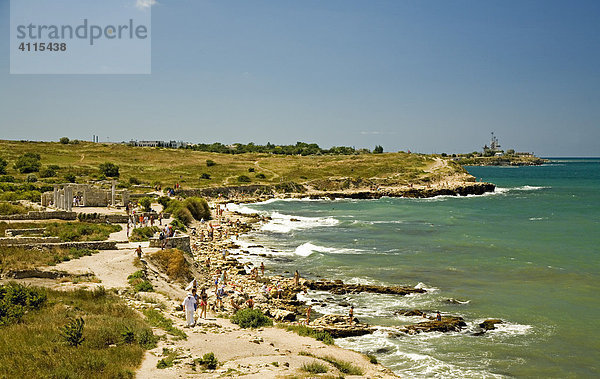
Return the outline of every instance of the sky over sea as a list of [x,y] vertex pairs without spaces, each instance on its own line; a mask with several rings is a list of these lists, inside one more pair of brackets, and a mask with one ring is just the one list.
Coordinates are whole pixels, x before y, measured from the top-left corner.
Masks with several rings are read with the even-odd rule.
[[276,1],[122,0],[125,5],[152,6],[152,58],[150,75],[10,75],[10,1],[0,0],[0,79],[0,139],[58,140],[61,136],[89,140],[97,134],[101,142],[140,139],[182,140],[191,142],[258,143],[294,144],[298,141],[317,143],[323,147],[342,145],[371,148],[381,144],[386,151],[408,150],[427,153],[479,151],[494,131],[503,147],[545,156],[600,156],[600,1],[520,1],[280,0]]

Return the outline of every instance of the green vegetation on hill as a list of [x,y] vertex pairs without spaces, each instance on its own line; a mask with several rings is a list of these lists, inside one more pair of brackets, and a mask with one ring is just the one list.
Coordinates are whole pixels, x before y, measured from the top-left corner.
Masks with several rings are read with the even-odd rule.
[[[101,287],[93,291],[80,290],[72,291],[54,291],[46,289],[25,287],[12,283],[0,287],[0,313],[6,311],[21,315],[5,325],[0,325],[0,377],[5,378],[27,377],[38,378],[131,378],[141,362],[145,348],[153,348],[156,341],[151,330],[138,313],[131,309],[116,296],[107,292]],[[84,321],[79,325],[73,321],[80,319]],[[81,338],[77,338],[78,332],[82,332]]]
[[0,222],[0,235],[4,235],[6,229],[18,229],[41,228],[47,228],[42,236],[49,237],[59,237],[63,242],[84,241],[100,241],[108,239],[110,233],[121,231],[121,226],[114,224],[104,224],[80,222],[55,222],[33,223],[14,223]]
[[[63,182],[66,175],[74,175],[79,183],[104,180],[110,175],[116,175],[114,168],[118,168],[118,187],[138,190],[129,181],[153,186],[160,185],[165,189],[179,183],[184,188],[200,188],[224,186],[236,186],[242,184],[279,184],[283,182],[304,183],[335,178],[370,179],[385,182],[405,184],[431,180],[432,174],[428,171],[435,163],[434,156],[405,153],[387,153],[367,154],[344,154],[304,155],[300,151],[291,155],[268,152],[220,153],[182,149],[133,147],[123,144],[102,144],[87,142],[75,144],[62,144],[58,142],[34,142],[0,141],[0,157],[8,162],[6,168],[7,174],[19,182],[25,182],[27,175],[13,168],[15,161],[26,153],[40,154],[42,166],[52,166],[56,177],[38,178],[38,182],[30,185],[38,192],[28,197],[39,202],[39,192],[52,189],[51,184]],[[450,173],[463,172],[460,166],[449,161],[447,169]],[[0,190],[0,200],[4,194]]]
[[52,266],[65,261],[91,255],[98,252],[97,250],[69,248],[71,249],[60,248],[48,249],[33,249],[14,246],[16,247],[2,247],[0,250],[0,274],[4,273],[8,271],[30,269],[36,268],[42,266]]

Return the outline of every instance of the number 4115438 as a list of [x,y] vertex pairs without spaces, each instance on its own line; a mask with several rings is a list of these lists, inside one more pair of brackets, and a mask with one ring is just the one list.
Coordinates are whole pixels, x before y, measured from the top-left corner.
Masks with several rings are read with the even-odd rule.
[[37,51],[67,51],[67,43],[51,43],[53,42],[47,43],[31,43],[21,43],[18,48],[20,50],[24,52]]

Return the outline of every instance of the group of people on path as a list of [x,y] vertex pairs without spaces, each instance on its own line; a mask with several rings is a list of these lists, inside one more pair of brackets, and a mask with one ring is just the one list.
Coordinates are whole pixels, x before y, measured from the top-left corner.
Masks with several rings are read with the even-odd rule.
[[190,291],[184,299],[182,303],[182,306],[186,316],[186,325],[189,327],[196,325],[195,314],[199,308],[200,310],[198,319],[202,318],[207,319],[208,295],[203,287],[198,295],[197,290],[197,280],[194,278],[186,288],[186,290]]

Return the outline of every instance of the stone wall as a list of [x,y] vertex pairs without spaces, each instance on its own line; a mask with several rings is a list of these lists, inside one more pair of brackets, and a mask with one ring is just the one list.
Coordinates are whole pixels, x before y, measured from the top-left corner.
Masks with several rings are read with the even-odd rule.
[[[28,237],[22,237],[20,238],[12,238],[13,242],[4,243],[0,242],[0,245],[5,246],[17,246],[27,248],[62,248],[67,249],[74,248],[81,249],[104,250],[117,250],[117,241],[97,241],[75,242],[39,242],[19,243],[21,242],[14,243],[14,241],[24,239]],[[7,238],[0,238],[0,240],[7,240]],[[59,238],[57,237],[45,237],[48,238]]]
[[162,242],[165,241],[165,248],[177,248],[187,253],[191,253],[191,248],[190,239],[189,235],[182,234],[184,235],[177,235],[173,237],[165,238],[167,239],[162,241],[158,239],[160,238],[153,237],[149,239],[149,247],[160,248],[162,247]]
[[46,230],[46,228],[28,228],[26,229],[6,229],[5,232],[5,236],[8,237],[15,237],[20,235],[31,234],[43,234]]
[[31,211],[26,214],[4,215],[0,216],[0,220],[48,220],[52,219],[69,220],[74,220],[77,218],[77,214],[75,212],[59,211]]
[[42,243],[56,243],[60,242],[60,237],[0,237],[0,245],[4,246],[25,245],[30,245]]

